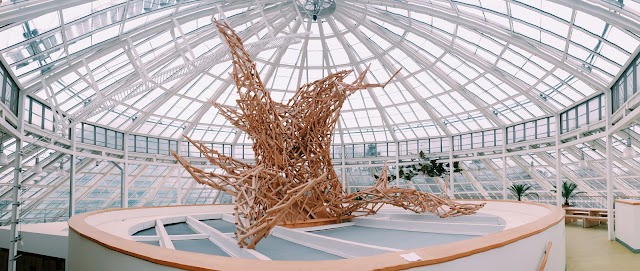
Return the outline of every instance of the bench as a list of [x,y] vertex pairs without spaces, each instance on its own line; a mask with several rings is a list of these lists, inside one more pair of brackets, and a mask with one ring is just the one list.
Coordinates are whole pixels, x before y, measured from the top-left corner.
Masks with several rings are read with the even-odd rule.
[[565,221],[568,223],[574,222],[578,220],[582,220],[583,224],[583,227],[591,227],[597,225],[602,224],[602,222],[606,223],[608,221],[608,217],[596,216],[575,215],[565,215]]
[[602,222],[606,223],[608,220],[607,209],[600,209],[578,208],[569,207],[565,209],[565,223],[570,223],[575,222],[580,219],[583,223],[583,227],[589,227],[601,224]]

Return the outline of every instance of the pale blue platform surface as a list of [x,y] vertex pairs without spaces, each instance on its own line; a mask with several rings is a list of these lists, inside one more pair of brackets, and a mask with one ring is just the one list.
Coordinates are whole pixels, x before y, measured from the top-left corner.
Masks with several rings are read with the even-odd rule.
[[344,259],[338,256],[293,243],[277,237],[272,236],[268,236],[261,240],[256,247],[255,250],[273,260],[283,260],[287,261],[300,260],[329,260]]
[[454,242],[477,237],[472,235],[447,234],[435,233],[415,232],[396,230],[375,228],[356,226],[348,226],[338,228],[311,232],[311,233],[334,238],[350,241],[373,245],[399,249],[410,249],[426,247]]

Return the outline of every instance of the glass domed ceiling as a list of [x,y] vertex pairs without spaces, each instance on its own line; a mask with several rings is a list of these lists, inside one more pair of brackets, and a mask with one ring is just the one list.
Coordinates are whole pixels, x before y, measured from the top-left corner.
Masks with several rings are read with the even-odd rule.
[[[55,3],[27,1],[3,2],[0,8],[0,53],[2,60],[17,78],[22,89],[64,112],[84,116],[80,120],[135,134],[148,134],[175,139],[186,133],[197,139],[216,142],[241,143],[249,140],[229,123],[208,103],[213,102],[234,105],[237,97],[230,75],[231,61],[218,61],[206,67],[159,83],[152,79],[172,69],[215,54],[224,48],[211,24],[212,17],[226,19],[248,43],[308,32],[300,42],[260,51],[255,57],[261,77],[275,100],[286,102],[300,85],[344,69],[354,69],[356,76],[370,65],[369,82],[385,82],[398,68],[403,70],[385,89],[368,89],[354,94],[344,106],[334,141],[343,143],[356,142],[389,141],[449,135],[498,128],[556,113],[608,88],[640,47],[639,2],[624,0],[624,10],[614,1],[503,1],[493,0],[415,1],[380,0],[376,2],[352,0],[236,1],[116,0],[86,1],[68,0]],[[144,91],[116,95],[136,84],[145,85]],[[20,16],[31,19],[18,23],[6,24]],[[90,110],[92,105],[101,105],[99,110]],[[614,21],[604,21],[605,16],[614,17]],[[20,14],[10,12],[21,7]]]

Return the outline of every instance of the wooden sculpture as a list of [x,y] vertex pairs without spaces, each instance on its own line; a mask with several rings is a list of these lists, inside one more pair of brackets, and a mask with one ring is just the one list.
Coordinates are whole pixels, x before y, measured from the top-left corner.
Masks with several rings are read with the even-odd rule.
[[[212,164],[222,169],[223,173],[205,171],[193,166],[172,150],[172,154],[196,181],[229,194],[235,197],[235,210],[236,236],[240,247],[254,248],[259,241],[266,236],[273,227],[280,224],[291,226],[312,221],[328,221],[339,222],[354,216],[374,214],[384,203],[395,205],[418,213],[433,212],[443,217],[471,214],[484,205],[458,204],[447,199],[414,190],[387,186],[386,173],[382,175],[375,187],[352,194],[345,194],[330,159],[330,146],[335,126],[343,104],[349,96],[357,91],[371,87],[383,87],[387,84],[368,84],[364,82],[368,68],[351,84],[343,81],[353,71],[341,71],[314,82],[303,85],[286,104],[273,101],[261,80],[255,64],[244,49],[242,41],[228,24],[216,22],[219,34],[226,41],[233,59],[233,75],[239,96],[236,107],[212,103],[227,120],[246,133],[252,139],[255,156],[255,164],[251,165],[222,154],[202,143],[185,136]],[[389,80],[396,76],[398,71]]]

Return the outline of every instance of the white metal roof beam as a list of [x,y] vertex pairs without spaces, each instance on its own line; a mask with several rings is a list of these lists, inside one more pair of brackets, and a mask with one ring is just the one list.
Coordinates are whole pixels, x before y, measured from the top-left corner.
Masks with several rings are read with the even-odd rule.
[[[593,16],[597,17],[610,24],[615,25],[624,30],[630,31],[636,35],[636,37],[640,36],[640,24],[636,21],[629,20],[629,17],[637,17],[638,15],[627,10],[616,6],[601,0],[586,0],[582,1],[568,0],[548,0],[557,3],[567,7],[587,13]],[[619,16],[611,11],[615,11],[619,13],[623,13],[627,16]],[[615,14],[614,17],[610,15]]]
[[[476,190],[476,192],[481,194],[484,198],[490,198],[488,192],[482,185],[475,177],[473,173],[469,172],[470,170],[468,166],[464,163],[461,162],[460,164],[462,168],[466,169],[460,173],[465,177],[465,178],[469,180],[472,185]],[[470,193],[469,191],[465,191],[466,193]]]
[[[413,47],[412,45],[408,45],[396,36],[397,37],[391,37],[386,33],[383,32],[378,28],[370,28],[370,30],[397,47],[400,50],[409,56],[414,60],[421,60],[419,61],[415,61],[419,66],[433,73],[464,97],[481,112],[485,115],[486,118],[490,120],[499,127],[504,127],[505,123],[486,109],[491,105],[486,104],[483,100],[467,90],[457,82],[452,79],[432,62],[422,55],[408,47]],[[409,32],[409,30],[405,27],[405,31]],[[361,19],[368,21],[365,17]],[[416,50],[420,48],[412,48]]]
[[[110,97],[119,98],[113,94],[122,96],[116,91],[135,90],[130,87],[135,84],[128,84],[124,87],[112,88],[107,89],[116,89],[110,93]],[[141,85],[143,89],[150,88],[154,87],[154,86],[159,88],[164,89],[155,82],[151,80],[145,80],[143,85]],[[74,115],[80,115],[85,112],[94,115],[95,115],[105,110],[95,110],[93,109],[89,110],[89,108],[84,108],[83,111],[74,112]],[[156,66],[162,64],[164,65],[166,61],[170,61],[177,55],[179,55],[179,52],[174,52],[164,59],[165,61],[157,62],[156,61]],[[133,80],[144,78],[145,72],[138,68],[138,73],[134,74],[131,76]],[[190,82],[189,78],[193,79],[193,76],[200,75],[196,73],[192,73],[190,77],[188,74],[187,78],[182,79],[183,84]],[[201,35],[195,38],[199,41],[197,44],[206,40],[207,35]],[[161,75],[161,79],[167,77],[159,72],[153,77],[155,78]],[[102,101],[93,101],[94,104],[101,106]],[[213,27],[207,32],[212,33],[217,33]],[[134,64],[138,62],[133,60],[138,58],[134,58],[132,61],[132,65],[139,66]],[[181,85],[178,83],[172,87],[175,89]],[[124,100],[119,102],[120,104],[125,101]],[[184,42],[184,44],[189,44],[188,42]],[[128,53],[128,55],[131,60],[131,57]],[[122,99],[127,99],[123,96]],[[126,40],[129,40],[128,36]],[[78,119],[73,121],[79,121]],[[82,117],[83,119],[87,117]],[[111,106],[118,105],[116,104]],[[150,66],[154,64],[150,64]],[[166,69],[165,74],[167,70]]]
[[[69,182],[69,174],[64,175],[56,184],[53,184],[53,187],[46,192],[42,194],[42,196],[28,204],[22,212],[24,214],[39,205],[43,200],[49,198],[47,197],[64,185],[67,185]],[[77,168],[76,171],[79,172],[84,169],[92,163],[89,162],[93,162],[93,159],[84,158],[81,163],[76,165]],[[68,204],[67,207],[65,210],[68,210]]]
[[[183,134],[189,134],[197,126],[204,115],[211,107],[210,102],[216,102],[218,99],[234,82],[233,78],[231,76],[224,81],[218,88],[208,100],[207,102],[202,104],[199,109],[195,113],[193,118],[189,120],[189,124],[183,132]],[[271,65],[268,70],[266,75],[263,80],[265,87],[266,87],[277,67],[276,65]],[[292,16],[288,16],[284,18],[284,23],[277,26],[277,30],[272,31],[278,31],[276,34],[278,33],[288,25],[290,24],[286,23],[291,20],[296,15]],[[280,49],[275,57],[275,59],[279,61],[286,52],[288,47],[288,46]],[[296,32],[301,24],[299,21],[294,28]],[[238,138],[240,134],[240,129],[235,137]],[[260,29],[256,24],[255,29]],[[237,140],[234,140],[234,145]]]
[[[113,38],[98,45],[84,49],[82,53],[77,53],[73,56],[66,57],[53,63],[63,62],[57,67],[47,73],[49,81],[55,81],[76,70],[82,66],[81,60],[84,59],[90,63],[117,50],[125,47],[127,43],[126,38],[130,38],[135,43],[157,34],[163,33],[173,28],[173,24],[166,23],[166,19],[158,19],[130,31],[124,35]],[[208,3],[197,9],[191,9],[183,12],[174,18],[180,24],[204,17],[207,17],[216,12],[216,7]],[[39,85],[33,83],[32,81],[26,83],[23,89],[25,93],[29,94],[39,89]],[[245,23],[254,19],[252,14],[247,14],[244,16],[238,16],[238,23]],[[229,9],[237,9],[246,5],[239,2],[234,2],[227,5]],[[213,35],[208,36],[203,33],[199,33],[200,35],[195,40],[202,40]],[[153,70],[164,63],[154,65],[150,65],[148,69]],[[199,44],[201,42],[190,42],[191,46]],[[216,33],[215,28],[209,32]]]
[[[583,191],[588,192],[597,192],[591,188],[582,178],[578,178],[572,181],[579,185]],[[580,153],[582,150],[575,146],[571,146],[573,147],[565,148],[565,151],[575,158],[579,160],[581,156]],[[595,166],[588,167],[595,171],[599,174],[601,179],[606,179],[606,172],[600,168]],[[614,184],[614,190],[626,190],[616,177],[618,176],[613,176]],[[614,157],[612,158],[617,161],[614,162],[621,162]]]
[[[0,24],[1,26],[12,24],[21,23],[25,21],[51,12],[77,6],[94,1],[96,0],[30,0],[25,2],[10,5],[0,8]],[[222,3],[231,2],[226,5],[236,5],[238,4],[245,5],[244,1],[213,0],[198,4],[200,8],[203,5],[217,5]],[[115,8],[126,6],[131,2],[136,1],[148,1],[146,0],[132,0],[112,6]],[[270,4],[282,2],[284,0],[261,0],[261,4]],[[184,1],[177,1],[172,5],[180,5]]]
[[[200,75],[196,73],[188,76],[172,87],[168,92],[164,94],[162,99],[157,99],[157,101],[149,110],[145,110],[145,114],[140,118],[136,119],[132,125],[127,129],[127,133],[133,131],[145,122],[147,121],[148,117],[152,115],[161,106],[184,86]],[[201,119],[211,106],[207,103],[203,103],[185,130],[184,134],[190,133],[197,124],[197,121]],[[216,101],[231,84],[234,80],[226,80],[216,91],[209,101]],[[254,28],[260,28],[264,26],[260,24],[254,24],[248,29],[239,34],[242,39],[246,39],[250,35]],[[279,33],[289,24],[291,15],[284,18],[283,22],[276,27]],[[281,18],[280,14],[276,14],[274,15],[270,14],[272,18]]]
[[535,170],[531,170],[529,164],[519,155],[511,155],[513,156],[508,156],[513,162],[530,176],[532,180],[539,184],[543,189],[547,189],[547,191],[553,189],[553,188],[551,184],[552,183],[547,180],[540,178],[540,177]]
[[[422,37],[430,41],[444,50],[448,50],[452,53],[461,56],[466,60],[482,68],[487,72],[498,78],[511,87],[517,90],[531,100],[535,104],[543,110],[550,114],[554,113],[556,110],[539,100],[536,96],[532,94],[525,88],[518,85],[504,74],[493,69],[491,63],[489,63],[484,59],[482,59],[462,48],[457,48],[460,46],[452,46],[437,38],[431,33],[417,31],[416,28],[401,22],[400,20],[391,20],[386,16],[355,6],[352,7],[357,9],[363,13],[406,30]],[[372,27],[370,30],[374,31],[376,29]],[[529,90],[533,88],[533,86],[529,86]]]
[[[441,120],[441,118],[424,100],[420,99],[420,96],[410,84],[406,82],[401,72],[396,76],[395,80],[403,86],[412,96],[416,101],[427,113],[429,117],[440,129],[444,133],[448,136],[452,135],[451,131],[447,128]],[[342,16],[339,10],[332,15],[339,21],[355,36],[356,36],[369,51],[380,56],[378,60],[386,67],[389,74],[393,74],[392,69],[395,69],[391,63],[383,56],[383,52],[378,48],[372,45],[368,42],[368,38],[364,37],[362,33],[353,28],[350,23],[344,23],[348,20]]]
[[[621,177],[625,177],[626,176],[614,175],[613,177],[614,183],[614,187],[616,187],[621,191],[622,191],[628,196],[640,196],[639,190],[635,188],[630,186],[625,182],[621,181]],[[629,167],[630,165],[616,155],[614,155],[614,162],[618,163],[625,167],[630,171],[636,173],[637,177],[637,170],[633,167]],[[598,180],[606,179],[606,169],[607,168],[603,169],[598,166],[590,166],[593,170],[598,172],[601,176],[597,177]],[[604,146],[602,142],[606,140],[599,139],[597,145],[596,149],[600,151],[604,151]],[[594,163],[595,161],[591,162]]]
[[[376,109],[379,113],[384,124],[385,128],[389,133],[394,141],[398,141],[398,138],[386,113],[374,92],[370,87],[366,89],[375,105]],[[339,34],[340,32],[336,25],[334,20],[330,19],[331,20],[327,20],[331,29],[332,29],[333,33],[336,33],[336,37],[345,48],[349,48],[349,42],[345,39],[343,34]],[[354,55],[352,50],[345,50],[348,57],[350,63],[355,63],[357,60]],[[356,65],[354,68],[358,74],[362,74],[363,69],[360,65]],[[323,51],[328,50],[326,44],[326,39],[322,39],[323,43]],[[322,22],[318,22],[320,30],[322,34],[324,37],[323,30]],[[368,79],[365,77],[365,83],[368,83]]]
[[[603,84],[586,75],[579,71],[577,65],[572,66],[564,62],[550,54],[542,50],[535,45],[528,42],[523,38],[509,30],[507,30],[496,24],[485,20],[477,15],[469,14],[462,14],[459,16],[455,16],[443,11],[437,6],[424,2],[424,6],[420,5],[405,3],[401,3],[389,0],[378,0],[375,4],[388,7],[403,8],[439,18],[450,22],[454,24],[458,24],[470,29],[485,33],[511,43],[517,46],[521,49],[538,57],[567,71],[577,71],[572,74],[587,84],[590,84],[596,90],[604,91],[608,87]],[[348,2],[360,4],[365,4],[369,1],[361,0],[344,0]]]

